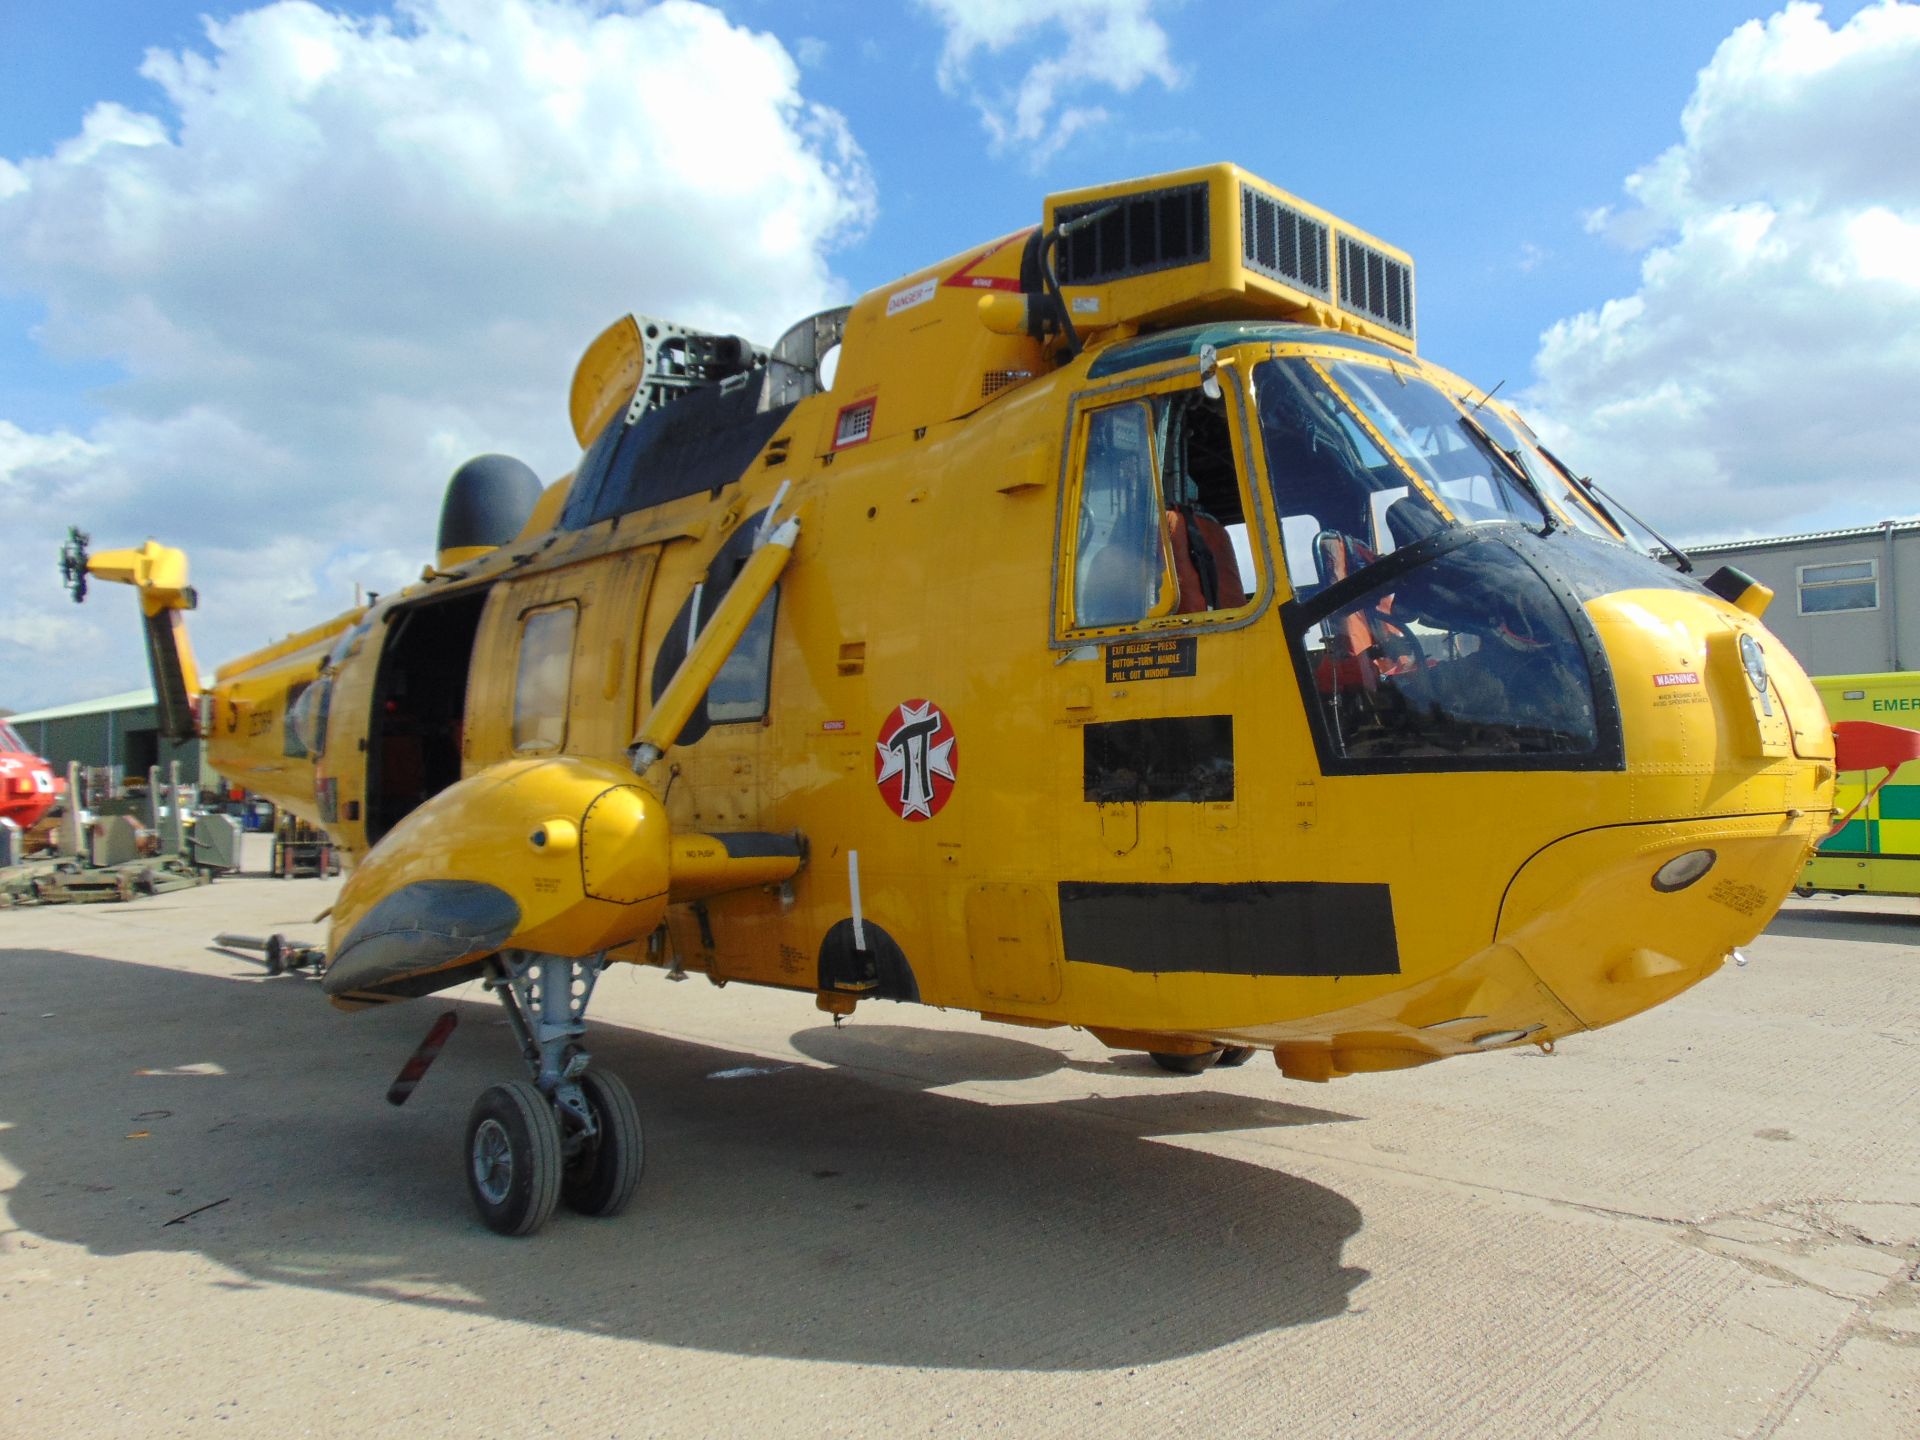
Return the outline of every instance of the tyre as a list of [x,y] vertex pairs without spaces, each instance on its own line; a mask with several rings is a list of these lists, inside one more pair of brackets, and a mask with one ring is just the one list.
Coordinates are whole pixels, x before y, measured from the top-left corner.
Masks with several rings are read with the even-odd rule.
[[643,1173],[645,1156],[642,1129],[630,1091],[616,1074],[589,1069],[580,1076],[579,1083],[599,1129],[596,1139],[566,1165],[562,1181],[562,1196],[569,1208],[589,1216],[606,1217],[618,1214],[632,1195]]
[[1202,1073],[1216,1063],[1224,1052],[1220,1049],[1213,1049],[1196,1054],[1164,1052],[1149,1052],[1154,1063],[1162,1069],[1171,1073],[1189,1075]]
[[1255,1055],[1256,1049],[1250,1046],[1229,1046],[1220,1051],[1220,1057],[1216,1063],[1218,1068],[1234,1068],[1245,1064]]
[[550,1217],[559,1195],[562,1170],[561,1138],[553,1107],[529,1081],[514,1081],[491,1087],[479,1096],[469,1115],[465,1133],[468,1188],[482,1222],[499,1234],[518,1236],[533,1233]]

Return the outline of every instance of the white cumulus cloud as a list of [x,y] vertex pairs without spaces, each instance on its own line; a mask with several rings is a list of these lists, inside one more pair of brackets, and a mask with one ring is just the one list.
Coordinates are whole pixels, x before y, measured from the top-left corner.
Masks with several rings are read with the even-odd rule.
[[1590,216],[1590,226],[1642,254],[1638,290],[1556,324],[1542,338],[1526,408],[1563,453],[1677,539],[1731,538],[1869,522],[1920,511],[1920,239],[1920,4],[1881,2],[1832,27],[1816,5],[1798,4],[1735,29],[1701,72],[1681,119],[1682,140],[1626,180],[1627,205]]
[[[549,479],[573,463],[566,394],[576,357],[605,324],[629,309],[771,342],[789,322],[844,297],[828,257],[870,223],[876,200],[866,161],[841,117],[803,94],[800,68],[778,41],[688,0],[401,0],[392,17],[352,17],[303,0],[283,0],[207,25],[201,46],[148,53],[141,72],[156,88],[150,111],[99,103],[51,153],[0,158],[0,290],[40,305],[39,345],[59,359],[112,364],[122,377],[97,395],[102,415],[78,434],[29,434],[0,414],[0,492],[9,516],[3,590],[15,606],[62,616],[52,556],[69,522],[91,531],[97,547],[136,544],[150,534],[189,548],[204,609],[196,624],[201,651],[215,659],[316,620],[350,599],[353,581],[389,589],[430,557],[441,487],[458,461],[489,449],[518,454]],[[86,622],[117,637],[64,663],[21,667],[0,639],[0,700],[19,708],[137,685],[143,672],[129,595],[95,592]],[[17,616],[8,634],[46,635]]]
[[[1103,105],[1075,103],[1074,97],[1103,90],[1126,95],[1151,78],[1170,88],[1181,84],[1182,75],[1171,59],[1168,35],[1151,16],[1157,0],[919,0],[947,29],[937,77],[945,91],[970,97],[996,150],[1018,148],[1036,168],[1078,133],[1111,118]],[[1035,48],[1050,46],[1053,52],[1033,59]]]

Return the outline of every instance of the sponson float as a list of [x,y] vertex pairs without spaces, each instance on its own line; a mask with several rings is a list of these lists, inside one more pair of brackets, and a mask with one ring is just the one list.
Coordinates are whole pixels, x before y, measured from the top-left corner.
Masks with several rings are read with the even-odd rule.
[[563,1199],[589,1214],[617,1211],[639,1178],[640,1127],[621,1081],[587,1065],[583,1021],[596,976],[617,962],[812,992],[835,1015],[872,1000],[923,1002],[1032,1026],[1073,1025],[1181,1071],[1270,1052],[1287,1078],[1317,1081],[1553,1039],[1639,1013],[1704,978],[1767,921],[1828,821],[1834,778],[1833,736],[1809,681],[1760,621],[1767,594],[1734,571],[1704,577],[1658,564],[1633,541],[1637,524],[1547,453],[1516,413],[1416,353],[1414,264],[1406,254],[1232,165],[1050,196],[1040,226],[984,244],[794,327],[772,347],[628,316],[588,347],[570,393],[579,464],[548,486],[503,456],[476,459],[452,478],[435,562],[416,585],[224,668],[204,696],[174,652],[189,592],[183,556],[158,545],[92,557],[92,573],[140,586],[160,682],[226,774],[328,828],[353,862],[324,946],[304,952],[341,1006],[405,999],[484,976],[507,1003],[529,1070],[474,1106],[464,1150],[476,1205],[496,1230],[530,1231]]

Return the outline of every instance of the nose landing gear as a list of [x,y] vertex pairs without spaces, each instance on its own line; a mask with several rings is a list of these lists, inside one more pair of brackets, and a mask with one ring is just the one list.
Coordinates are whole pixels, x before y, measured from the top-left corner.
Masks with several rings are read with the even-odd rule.
[[526,1235],[542,1226],[560,1200],[583,1215],[616,1215],[633,1194],[644,1168],[644,1142],[636,1107],[624,1082],[609,1072],[589,1069],[590,1057],[580,1046],[586,1008],[603,963],[599,956],[579,961],[529,952],[503,951],[493,959],[487,986],[499,994],[533,1079],[496,1085],[481,1094],[469,1115],[465,1135],[468,1188],[482,1222],[500,1234]]
[[1228,1046],[1192,1054],[1168,1052],[1149,1052],[1150,1057],[1158,1067],[1170,1073],[1189,1075],[1201,1073],[1210,1067],[1233,1068],[1244,1064],[1256,1053],[1253,1047]]

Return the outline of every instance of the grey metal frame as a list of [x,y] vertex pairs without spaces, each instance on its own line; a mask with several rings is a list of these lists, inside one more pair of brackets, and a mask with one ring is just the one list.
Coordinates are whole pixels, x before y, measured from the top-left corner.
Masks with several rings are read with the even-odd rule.
[[604,953],[580,960],[521,950],[503,950],[490,960],[486,987],[499,994],[533,1081],[565,1121],[562,1144],[570,1155],[597,1136],[598,1124],[577,1080],[592,1060],[580,1042],[584,1039],[586,1010],[605,963]]

